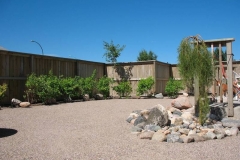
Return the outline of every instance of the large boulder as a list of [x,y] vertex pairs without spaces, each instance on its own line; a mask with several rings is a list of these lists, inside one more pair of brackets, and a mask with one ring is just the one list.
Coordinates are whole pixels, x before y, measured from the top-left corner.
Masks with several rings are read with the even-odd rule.
[[188,97],[184,97],[183,96],[179,97],[175,99],[171,102],[172,107],[174,107],[180,109],[187,109],[192,107],[192,103],[191,105],[190,101]]
[[162,107],[161,111],[159,108],[161,107],[155,107],[151,109],[147,120],[146,123],[147,124],[151,124],[161,126],[159,127],[166,126],[168,123],[168,113],[165,109],[164,111]]
[[28,102],[22,102],[18,105],[23,108],[27,108],[30,107],[31,104]]

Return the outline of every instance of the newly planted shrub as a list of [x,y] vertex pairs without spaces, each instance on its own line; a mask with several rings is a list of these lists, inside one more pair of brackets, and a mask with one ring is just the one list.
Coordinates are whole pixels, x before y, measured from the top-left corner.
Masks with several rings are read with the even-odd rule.
[[117,92],[117,94],[121,97],[126,96],[124,97],[128,97],[132,91],[131,83],[128,81],[121,81],[118,85],[113,87],[113,90]]
[[138,83],[137,92],[138,95],[143,95],[145,92],[145,94],[149,94],[150,90],[151,90],[154,83],[154,79],[151,77],[149,77],[145,79],[141,79]]
[[165,91],[169,97],[173,98],[177,97],[178,92],[183,89],[184,89],[181,81],[180,80],[176,80],[172,78],[170,78],[166,85],[165,90]]

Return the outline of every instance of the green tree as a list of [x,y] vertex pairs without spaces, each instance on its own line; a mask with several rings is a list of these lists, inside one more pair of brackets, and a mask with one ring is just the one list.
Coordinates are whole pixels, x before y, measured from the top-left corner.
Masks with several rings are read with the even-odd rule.
[[105,56],[107,62],[110,62],[115,64],[117,63],[117,59],[121,54],[121,53],[125,47],[125,45],[121,46],[119,44],[115,45],[114,44],[112,40],[110,43],[108,43],[104,41],[103,44],[104,42],[104,48],[106,51],[104,55],[102,56]]
[[147,51],[143,49],[143,50],[139,52],[139,56],[137,57],[137,61],[142,61],[153,60],[157,60],[157,55],[155,53],[151,51],[147,52]]
[[188,84],[189,85],[192,81],[194,78],[195,86],[195,91],[198,91],[198,86],[199,88],[199,93],[195,92],[197,94],[199,94],[199,98],[196,94],[195,96],[196,108],[196,115],[200,117],[199,118],[201,124],[205,122],[206,115],[209,111],[208,98],[207,99],[208,90],[212,83],[214,76],[214,65],[212,56],[204,42],[199,35],[195,36],[192,36],[185,38],[182,40],[178,49],[179,56],[178,57],[178,66],[180,75],[182,79],[183,84]]

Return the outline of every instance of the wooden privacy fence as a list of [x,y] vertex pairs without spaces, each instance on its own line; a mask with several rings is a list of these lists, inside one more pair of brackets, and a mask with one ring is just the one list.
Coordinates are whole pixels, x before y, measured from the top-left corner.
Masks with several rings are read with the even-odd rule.
[[[153,88],[152,93],[165,93],[165,87],[167,82],[171,76],[172,75],[171,66],[170,64],[157,61],[145,61],[141,62],[121,63],[117,63],[116,69],[115,69],[113,64],[106,64],[106,73],[109,78],[112,78],[117,81],[117,80],[121,80],[123,77],[129,79],[130,82],[132,87],[132,91],[131,96],[133,96],[137,95],[137,91],[136,93],[138,82],[139,80],[144,78],[153,77],[155,82]],[[110,91],[110,95],[115,96],[117,95],[117,93],[111,89]]]
[[0,66],[1,64],[0,73],[0,86],[4,83],[8,84],[8,89],[5,97],[1,103],[5,104],[9,104],[12,98],[16,98],[22,100],[23,98],[27,76],[34,72],[36,75],[47,74],[52,69],[53,74],[57,76],[74,77],[74,76],[87,77],[91,76],[95,68],[97,72],[95,77],[100,78],[105,74],[105,63],[92,62],[80,60],[54,57],[42,55],[29,54],[9,51],[0,50]]
[[[137,89],[138,81],[143,78],[154,77],[155,83],[151,93],[161,93],[165,94],[165,88],[166,84],[170,77],[172,77],[176,79],[180,79],[178,70],[177,65],[173,65],[157,61],[132,62],[130,63],[119,63],[117,66],[117,70],[113,69],[114,64],[107,64],[103,63],[86,61],[73,59],[54,57],[43,55],[30,54],[10,51],[0,50],[0,85],[7,82],[8,88],[6,96],[0,103],[9,104],[12,98],[16,98],[22,100],[23,98],[27,76],[34,72],[38,76],[42,74],[48,74],[49,70],[52,70],[53,74],[57,76],[74,77],[74,76],[87,77],[91,76],[95,68],[97,72],[96,77],[99,78],[105,75],[116,80],[120,80],[124,77],[129,79],[133,90],[131,96],[137,95]],[[240,61],[233,61],[233,70],[240,74]],[[115,91],[114,92],[111,87],[110,95],[115,96],[117,95]],[[218,76],[219,68],[217,65],[216,77]],[[225,65],[224,65],[226,70],[226,63]]]

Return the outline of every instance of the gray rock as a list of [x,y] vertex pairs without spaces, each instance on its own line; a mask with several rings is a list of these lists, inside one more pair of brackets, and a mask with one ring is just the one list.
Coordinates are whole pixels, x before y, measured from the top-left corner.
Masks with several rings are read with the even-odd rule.
[[129,124],[133,118],[134,117],[129,116],[126,120]]
[[144,130],[151,131],[155,131],[156,133],[156,128],[158,130],[162,127],[158,127],[160,126],[149,124],[151,125],[145,125]]
[[102,94],[98,93],[98,95],[97,93],[95,97],[96,99],[97,100],[103,100],[104,98],[104,96]]
[[183,123],[183,118],[181,117],[175,117],[171,119],[171,125],[176,126],[184,124]]
[[143,129],[136,126],[133,126],[131,130],[131,132],[141,132],[142,130]]
[[173,114],[176,114],[180,116],[182,115],[182,112],[178,111],[179,110],[175,110],[174,109]]
[[13,98],[12,97],[11,103],[11,107],[19,107],[19,104],[22,102],[20,100]]
[[168,123],[168,115],[167,111],[163,111],[163,112],[158,109],[159,108],[156,107],[152,108],[149,114],[146,124],[152,124],[157,125],[163,127],[161,126],[166,126]]
[[177,134],[168,134],[167,137],[167,142],[169,143],[173,143],[181,141],[180,140],[180,136]]
[[136,110],[132,111],[132,113],[137,113],[135,114],[141,115],[141,111],[143,110]]
[[230,127],[228,128],[234,127],[238,127],[236,128],[240,129],[240,120],[231,119],[227,118],[223,118],[221,121],[223,126],[226,127]]
[[146,122],[142,122],[136,125],[136,126],[140,128],[144,129],[144,128],[146,124]]
[[235,107],[234,108],[234,118],[240,120],[240,105],[239,105]]
[[217,106],[215,107],[211,107],[210,109],[210,113],[209,118],[213,120],[219,121],[226,117],[227,115],[227,114],[224,107]]
[[164,98],[162,94],[163,93],[158,93],[160,94],[156,94],[155,97],[155,98],[162,99]]
[[223,133],[219,134],[216,134],[217,139],[221,139],[225,137],[225,134],[221,134]]
[[238,131],[239,131],[237,127],[232,127],[230,130],[232,136],[237,136],[238,135]]
[[215,139],[217,138],[216,134],[215,134],[212,132],[207,132],[203,137],[208,140]]
[[146,122],[146,118],[142,116],[141,116],[137,117],[137,118],[134,123],[134,127],[135,126],[143,122]]

